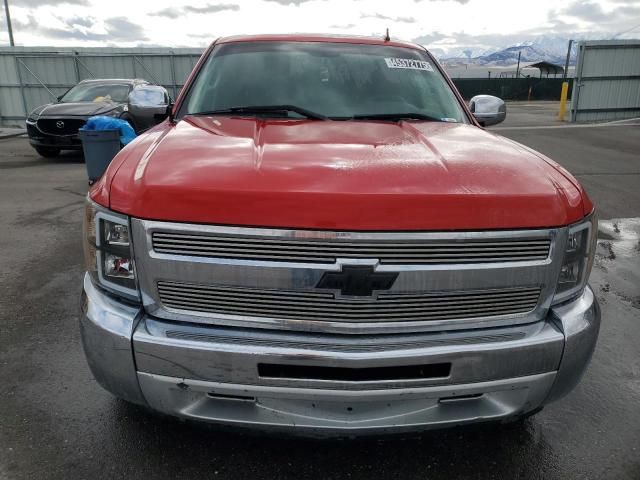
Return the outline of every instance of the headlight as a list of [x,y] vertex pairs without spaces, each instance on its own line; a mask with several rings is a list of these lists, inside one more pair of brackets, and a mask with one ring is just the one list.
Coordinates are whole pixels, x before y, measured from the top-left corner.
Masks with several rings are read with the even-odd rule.
[[570,226],[568,230],[563,260],[559,274],[554,303],[562,302],[581,294],[587,283],[593,263],[596,246],[598,225],[597,220],[597,215],[593,213],[580,223]]
[[139,300],[139,295],[136,280],[132,246],[130,239],[129,221],[127,216],[118,214],[98,205],[87,198],[84,221],[84,249],[86,268],[95,283],[112,292],[132,300]]
[[34,125],[37,121],[37,116],[33,114],[31,114],[27,117],[26,122],[27,124],[31,124]]

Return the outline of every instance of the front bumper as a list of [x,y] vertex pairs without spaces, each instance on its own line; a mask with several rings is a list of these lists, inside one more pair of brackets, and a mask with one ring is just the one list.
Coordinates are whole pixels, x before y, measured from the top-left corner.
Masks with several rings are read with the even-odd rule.
[[27,123],[27,132],[30,145],[34,147],[51,148],[56,148],[64,150],[81,150],[82,148],[81,140],[79,138],[78,134],[68,135],[58,135],[48,134],[38,129],[35,124]]
[[[192,325],[162,321],[146,315],[141,309],[121,303],[96,288],[86,275],[83,296],[82,337],[88,362],[97,381],[114,395],[165,413],[186,418],[265,429],[278,429],[316,435],[348,435],[411,431],[490,420],[507,420],[523,415],[567,394],[580,380],[594,350],[600,323],[600,310],[589,287],[577,301],[552,309],[545,321],[516,327],[420,335],[420,340],[386,336],[351,337],[296,334]],[[351,381],[300,377],[292,378],[259,376],[258,365],[267,363],[303,367],[330,367],[354,369],[424,364],[450,363],[449,375],[434,378]]]

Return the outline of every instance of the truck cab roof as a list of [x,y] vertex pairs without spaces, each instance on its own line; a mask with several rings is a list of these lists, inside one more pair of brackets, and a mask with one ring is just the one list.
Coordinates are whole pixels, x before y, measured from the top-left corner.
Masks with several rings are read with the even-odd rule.
[[260,34],[258,35],[243,35],[222,37],[213,42],[214,44],[248,42],[266,42],[270,41],[277,42],[298,42],[341,43],[362,44],[403,47],[421,50],[426,50],[423,46],[410,42],[392,39],[386,41],[382,34],[381,37],[349,35],[311,34]]

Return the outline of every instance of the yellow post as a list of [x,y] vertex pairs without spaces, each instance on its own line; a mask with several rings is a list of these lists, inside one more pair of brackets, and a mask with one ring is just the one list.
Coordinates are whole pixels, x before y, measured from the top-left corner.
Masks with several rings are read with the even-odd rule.
[[568,86],[569,86],[568,82],[563,82],[562,85],[560,103],[560,107],[558,117],[559,121],[564,121],[565,117],[566,104],[567,100],[568,92]]

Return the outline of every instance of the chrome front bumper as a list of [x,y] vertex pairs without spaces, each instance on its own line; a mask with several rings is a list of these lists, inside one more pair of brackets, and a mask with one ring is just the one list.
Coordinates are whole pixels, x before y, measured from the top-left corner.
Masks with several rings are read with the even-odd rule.
[[[600,310],[589,287],[578,300],[552,310],[545,321],[515,327],[443,333],[420,334],[420,338],[373,336],[361,337],[310,335],[185,324],[163,321],[148,316],[140,309],[120,303],[96,288],[86,275],[83,296],[82,337],[88,362],[97,381],[114,395],[165,413],[186,418],[265,429],[280,429],[320,435],[349,435],[420,430],[490,420],[506,420],[525,414],[567,394],[580,380],[594,350],[600,323]],[[258,375],[258,364],[271,363],[309,367],[368,368],[439,363],[451,363],[450,375],[438,378],[354,382],[303,378],[265,378]]]

